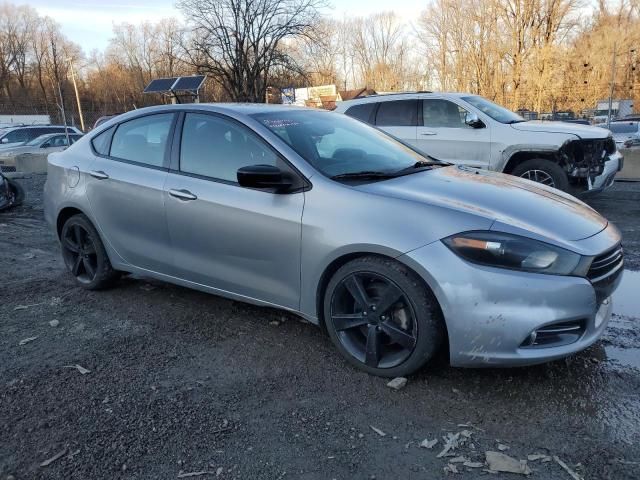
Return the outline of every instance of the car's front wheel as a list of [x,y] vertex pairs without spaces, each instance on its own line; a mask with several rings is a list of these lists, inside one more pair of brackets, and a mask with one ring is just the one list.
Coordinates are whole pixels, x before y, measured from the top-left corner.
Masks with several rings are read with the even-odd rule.
[[332,277],[327,287],[324,300],[324,318],[326,327],[332,341],[344,357],[355,366],[369,373],[380,376],[393,377],[411,374],[426,364],[438,350],[444,337],[444,324],[436,299],[416,274],[403,265],[391,259],[374,256],[368,256],[355,259],[342,266]]
[[76,282],[84,288],[91,290],[101,289],[110,286],[119,274],[113,270],[105,249],[97,231],[88,218],[82,214],[78,214],[69,218],[64,224],[60,236],[63,258],[67,267],[75,278]]
[[516,176],[540,183],[564,191],[568,191],[569,187],[569,181],[566,173],[557,163],[544,159],[531,159],[521,163],[513,170],[512,175]]

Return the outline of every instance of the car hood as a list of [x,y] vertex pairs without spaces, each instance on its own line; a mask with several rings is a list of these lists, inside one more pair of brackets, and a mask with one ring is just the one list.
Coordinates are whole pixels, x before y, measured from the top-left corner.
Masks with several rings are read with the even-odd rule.
[[15,146],[15,147],[2,150],[0,150],[0,156],[13,156],[25,153],[33,153],[34,148],[32,147],[20,146]]
[[606,228],[608,224],[607,220],[590,207],[577,199],[561,191],[526,180],[504,174],[460,166],[449,166],[403,176],[388,180],[360,185],[354,188],[372,193],[461,211],[491,219],[497,223],[536,234],[537,236],[563,242],[580,240],[594,235]]
[[7,144],[0,144],[0,151],[6,151],[23,145],[23,143],[11,143]]
[[582,139],[597,139],[606,138],[611,134],[607,129],[591,126],[560,122],[550,122],[528,121],[509,125],[514,129],[521,131],[547,133],[552,133],[569,134],[574,135]]

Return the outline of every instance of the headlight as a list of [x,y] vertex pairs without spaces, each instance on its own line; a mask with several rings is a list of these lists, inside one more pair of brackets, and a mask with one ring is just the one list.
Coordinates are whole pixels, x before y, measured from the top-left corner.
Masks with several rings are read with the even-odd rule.
[[442,240],[454,253],[471,262],[488,266],[539,273],[559,275],[570,275],[585,276],[588,269],[589,258],[555,246],[524,237],[498,232],[469,232],[454,235]]

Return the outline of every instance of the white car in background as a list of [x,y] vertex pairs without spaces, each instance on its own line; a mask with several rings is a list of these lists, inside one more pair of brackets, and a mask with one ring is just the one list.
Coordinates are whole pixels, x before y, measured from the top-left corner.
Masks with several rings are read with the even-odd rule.
[[[6,172],[15,171],[15,160],[18,155],[30,154],[47,155],[50,153],[62,151],[68,147],[67,138],[67,134],[59,133],[42,135],[24,144],[0,150],[0,169]],[[75,133],[68,134],[70,144],[74,143],[83,135]]]
[[608,129],[612,132],[614,140],[618,148],[629,148],[635,145],[640,145],[640,121],[636,120],[618,120],[610,123]]
[[602,190],[613,185],[615,174],[622,168],[623,158],[619,152],[610,132],[606,129],[569,123],[527,121],[518,115],[478,95],[462,93],[422,93],[412,93],[377,95],[341,102],[334,111],[353,117],[382,129],[417,149],[439,160],[511,174],[573,193]]
[[0,151],[7,151],[17,146],[22,145],[42,135],[53,133],[65,133],[65,129],[70,134],[80,134],[84,133],[75,127],[59,125],[31,125],[27,126],[19,126],[0,130]]

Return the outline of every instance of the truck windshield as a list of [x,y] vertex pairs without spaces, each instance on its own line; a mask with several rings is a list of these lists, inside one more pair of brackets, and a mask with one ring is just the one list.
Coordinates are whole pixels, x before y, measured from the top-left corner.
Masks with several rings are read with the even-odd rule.
[[508,124],[524,122],[526,121],[523,117],[480,96],[469,96],[467,97],[462,97],[462,99],[475,107],[493,119],[501,123]]

